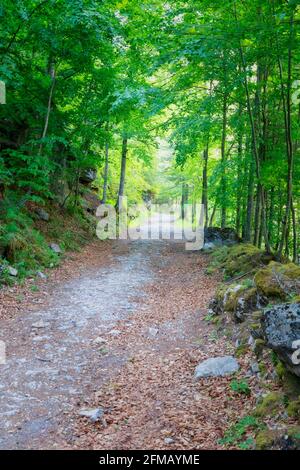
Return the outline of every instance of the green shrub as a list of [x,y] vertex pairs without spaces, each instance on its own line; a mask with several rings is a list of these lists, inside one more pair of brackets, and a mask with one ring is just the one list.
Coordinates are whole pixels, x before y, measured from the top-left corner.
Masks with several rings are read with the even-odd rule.
[[230,384],[230,387],[232,391],[238,394],[243,394],[248,396],[251,394],[251,390],[247,381],[248,380],[232,380]]

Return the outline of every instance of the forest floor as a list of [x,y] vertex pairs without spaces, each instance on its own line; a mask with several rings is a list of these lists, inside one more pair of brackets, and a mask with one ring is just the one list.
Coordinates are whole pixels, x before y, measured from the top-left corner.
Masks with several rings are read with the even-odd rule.
[[[130,242],[92,242],[80,252],[68,255],[61,267],[50,272],[47,280],[29,280],[23,285],[0,290],[0,339],[6,342],[7,360],[5,365],[0,365],[0,416],[1,420],[0,449],[51,449],[55,448],[108,449],[222,449],[219,441],[228,427],[254,408],[255,398],[232,394],[230,387],[232,377],[205,379],[196,382],[193,377],[195,367],[202,359],[234,353],[233,341],[206,321],[208,303],[220,279],[205,274],[209,255],[186,251],[182,242],[139,241]],[[80,409],[96,407],[104,409],[103,419],[95,423],[79,416]],[[240,375],[245,375],[249,367],[249,358],[238,359],[241,367]],[[256,377],[249,380],[255,388]]]

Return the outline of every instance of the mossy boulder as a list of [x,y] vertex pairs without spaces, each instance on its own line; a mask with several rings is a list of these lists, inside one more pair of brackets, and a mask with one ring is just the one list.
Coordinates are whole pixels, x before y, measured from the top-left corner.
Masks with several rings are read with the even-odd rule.
[[229,247],[225,246],[214,251],[212,255],[212,266],[223,269],[226,277],[233,277],[247,273],[250,273],[262,265],[266,265],[273,259],[272,255],[267,254],[263,251],[251,244],[243,243]]
[[256,445],[256,449],[259,450],[266,450],[271,449],[274,444],[278,439],[278,431],[275,431],[267,429],[268,430],[263,430],[258,433],[255,439]]
[[256,443],[256,450],[300,450],[300,426],[289,426],[284,430],[278,430],[269,429],[261,430],[257,435],[255,439]]
[[300,416],[300,396],[297,400],[291,401],[288,404],[287,408],[287,412],[288,416],[295,418],[299,418]]
[[254,278],[255,283],[259,291],[264,295],[270,298],[276,298],[285,299],[289,296],[293,296],[300,295],[300,267],[293,263],[282,264],[277,262],[271,261],[268,266],[258,271]]
[[263,339],[259,338],[257,338],[254,343],[253,350],[253,351],[258,358],[262,356],[263,351],[265,347],[265,341]]
[[210,304],[211,310],[216,314],[221,314],[225,312],[230,312],[234,314],[234,318],[238,321],[243,321],[247,313],[258,310],[257,309],[260,305],[260,299],[256,287],[250,287],[246,284],[236,284],[226,285],[222,284],[217,290],[214,298]]
[[258,417],[273,416],[279,411],[282,409],[283,403],[283,397],[281,393],[279,392],[271,392],[263,398],[262,402],[257,406],[254,412],[254,415]]

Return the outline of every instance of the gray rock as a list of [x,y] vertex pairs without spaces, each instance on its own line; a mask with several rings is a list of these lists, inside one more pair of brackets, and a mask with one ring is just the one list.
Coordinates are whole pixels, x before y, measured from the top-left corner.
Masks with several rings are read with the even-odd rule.
[[82,409],[79,411],[79,415],[85,417],[86,417],[91,420],[90,421],[94,423],[102,419],[104,414],[104,413],[103,409],[99,408],[85,408],[87,409]]
[[276,352],[281,361],[283,362],[289,371],[300,377],[300,364],[298,363],[300,358],[300,346],[295,343],[300,340],[300,304],[281,304],[265,310],[261,321],[263,334],[266,341],[266,346]]
[[9,267],[8,265],[7,270],[9,274],[10,275],[14,277],[17,277],[18,275],[18,270],[10,266]]
[[48,325],[42,320],[41,320],[37,322],[32,324],[32,327],[35,328],[39,329],[44,328]]
[[35,342],[42,342],[50,339],[49,338],[48,336],[36,336],[32,338],[32,341]]
[[258,363],[257,362],[253,362],[250,367],[253,374],[258,374],[260,372]]
[[223,357],[219,357],[211,358],[206,360],[201,363],[196,367],[194,376],[196,380],[197,379],[208,377],[224,376],[233,374],[239,370],[239,365],[235,358],[231,356],[225,356]]
[[54,252],[57,254],[61,254],[62,252],[62,251],[59,245],[55,243],[51,243],[50,245],[49,243],[49,248]]
[[80,176],[80,182],[85,185],[89,185],[89,184],[93,183],[97,176],[97,171],[93,169],[88,169],[84,171],[83,171],[81,175]]
[[122,331],[115,329],[112,330],[108,333],[113,336],[118,336],[122,333],[120,332]]
[[203,246],[202,250],[205,251],[211,251],[215,249],[215,248],[219,246],[219,245],[212,242],[206,242]]
[[165,438],[164,440],[165,444],[169,445],[173,443],[174,443],[174,439],[170,438]]
[[204,233],[205,245],[212,244],[213,246],[230,245],[236,243],[238,243],[240,240],[237,234],[234,229],[228,228],[223,228],[223,229],[216,227],[209,227],[205,229]]
[[47,280],[47,277],[43,272],[39,271],[38,270],[37,275],[38,277],[45,280],[46,278]]
[[152,327],[151,326],[148,330],[148,333],[150,337],[156,337],[159,331],[158,328]]
[[98,345],[103,345],[107,343],[107,342],[104,338],[100,337],[98,337],[94,339],[93,342]]
[[41,208],[37,208],[35,211],[35,212],[39,219],[45,221],[49,221],[50,217],[48,213],[43,209]]

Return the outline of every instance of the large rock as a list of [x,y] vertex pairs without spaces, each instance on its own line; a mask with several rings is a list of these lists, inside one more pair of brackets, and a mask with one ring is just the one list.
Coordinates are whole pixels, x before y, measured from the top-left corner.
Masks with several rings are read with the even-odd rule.
[[62,252],[62,251],[59,245],[55,243],[51,243],[50,245],[49,243],[49,247],[54,253],[58,254],[61,254]]
[[94,423],[102,419],[105,411],[101,408],[94,408],[92,409],[82,409],[79,411],[79,415],[86,418],[90,419],[90,421]]
[[285,300],[288,294],[300,294],[300,267],[293,263],[283,264],[276,262],[270,262],[269,265],[257,272],[254,278],[257,287],[265,296],[279,298]]
[[225,356],[223,357],[219,357],[211,358],[206,360],[201,363],[196,367],[194,376],[196,380],[197,379],[209,377],[227,376],[233,374],[239,370],[239,365],[235,358],[231,356]]
[[9,266],[8,265],[7,270],[10,276],[17,277],[18,275],[18,270],[15,268],[11,266]]
[[[262,325],[262,329],[266,342],[266,346],[274,350],[280,359],[292,373],[300,377],[300,364],[297,364],[297,350],[300,350],[300,346],[295,347],[295,342],[300,340],[300,304],[280,304],[266,310],[261,321]],[[300,360],[300,354],[298,356]]]
[[251,275],[263,265],[267,265],[273,258],[273,256],[264,252],[253,245],[248,243],[240,243],[232,246],[224,246],[213,252],[211,266],[219,269],[223,269],[226,277],[235,278],[247,274]]
[[225,229],[214,227],[209,227],[204,229],[204,241],[206,246],[220,246],[222,245],[238,243],[240,240],[237,234],[234,229],[228,228],[223,228]]
[[210,302],[210,309],[216,314],[221,314],[225,312],[229,312],[233,313],[236,320],[239,321],[243,321],[248,314],[266,305],[265,299],[258,293],[256,288],[250,285],[236,283],[238,284],[222,285],[217,289],[214,299]]
[[80,176],[80,182],[85,185],[88,185],[94,182],[97,176],[97,171],[93,169],[88,169],[84,171],[83,171],[81,175]]
[[43,221],[49,221],[50,217],[48,213],[42,208],[37,208],[35,211],[36,214],[39,219]]

